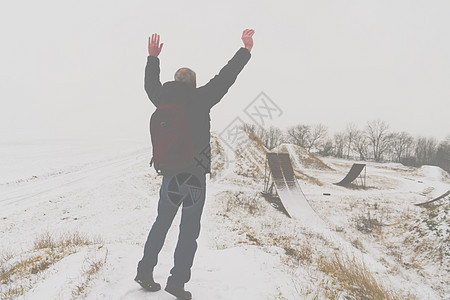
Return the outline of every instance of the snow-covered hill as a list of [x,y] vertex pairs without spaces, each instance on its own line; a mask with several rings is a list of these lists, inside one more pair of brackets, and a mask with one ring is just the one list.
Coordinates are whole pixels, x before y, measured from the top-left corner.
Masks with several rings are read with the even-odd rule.
[[[212,177],[208,179],[207,198],[192,279],[187,286],[196,299],[337,299],[365,297],[369,299],[446,299],[450,298],[449,265],[449,248],[448,197],[427,208],[414,206],[449,190],[450,181],[447,173],[436,167],[409,168],[398,164],[367,163],[367,187],[350,189],[333,185],[345,176],[353,162],[332,158],[317,158],[291,145],[283,145],[278,150],[290,153],[299,183],[311,206],[325,223],[314,223],[291,219],[275,208],[260,195],[263,185],[266,149],[257,139],[250,138],[231,145],[226,144],[216,135],[212,135]],[[148,165],[150,150],[144,143],[95,141],[91,143],[67,142],[51,147],[46,144],[29,144],[25,147],[14,145],[2,150],[8,159],[0,172],[0,262],[2,298],[45,299],[175,299],[163,291],[152,293],[144,292],[133,280],[148,231],[155,218],[161,178]],[[179,220],[178,214],[170,231],[155,272],[156,280],[164,284],[172,264]]]

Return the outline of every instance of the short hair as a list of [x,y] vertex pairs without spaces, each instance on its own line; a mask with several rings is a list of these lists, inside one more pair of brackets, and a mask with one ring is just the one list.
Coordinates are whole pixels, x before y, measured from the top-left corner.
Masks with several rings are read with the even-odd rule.
[[184,67],[177,70],[174,77],[175,81],[179,81],[191,83],[195,85],[196,83],[196,76],[195,72],[188,68],[186,68]]

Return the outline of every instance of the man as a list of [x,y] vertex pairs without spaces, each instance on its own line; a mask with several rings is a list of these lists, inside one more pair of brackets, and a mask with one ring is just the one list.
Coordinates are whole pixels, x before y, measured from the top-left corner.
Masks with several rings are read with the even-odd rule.
[[206,173],[210,173],[210,109],[222,99],[250,58],[250,52],[253,46],[253,38],[254,30],[245,29],[241,37],[244,44],[221,71],[205,85],[197,89],[195,72],[187,68],[181,68],[175,74],[175,80],[167,82],[162,85],[160,81],[159,55],[163,45],[158,34],[153,34],[149,41],[148,49],[149,54],[145,71],[145,89],[152,103],[158,108],[172,104],[184,104],[186,116],[192,142],[195,163],[191,166],[162,172],[163,176],[158,207],[158,215],[150,231],[145,245],[143,257],[139,263],[135,280],[145,289],[151,291],[158,291],[162,287],[153,280],[153,270],[157,263],[158,255],[164,243],[165,238],[179,207],[183,202],[181,221],[178,241],[174,255],[174,266],[171,270],[165,290],[180,299],[192,299],[192,294],[184,289],[184,285],[190,280],[193,261],[197,246],[197,240],[200,230],[200,221],[206,194]]

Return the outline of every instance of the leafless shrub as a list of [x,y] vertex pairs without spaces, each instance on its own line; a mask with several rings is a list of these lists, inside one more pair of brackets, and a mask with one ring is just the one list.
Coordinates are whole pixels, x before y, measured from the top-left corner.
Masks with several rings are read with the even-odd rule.
[[229,212],[237,208],[242,209],[247,212],[251,215],[259,215],[261,212],[261,206],[260,202],[259,197],[258,195],[254,195],[250,196],[250,195],[243,192],[238,192],[234,194],[234,197],[230,197],[227,202],[227,204],[225,210],[227,212]]
[[297,266],[298,266],[303,262],[310,264],[313,262],[313,255],[312,257],[313,252],[311,247],[309,244],[297,245],[292,245],[284,244],[286,245],[282,245],[282,247],[285,251],[285,253],[288,257],[289,258],[288,262]]
[[381,233],[381,229],[382,223],[377,217],[371,216],[370,211],[368,211],[366,216],[364,213],[355,219],[356,225],[356,229],[364,233],[375,233],[379,234]]
[[287,130],[288,141],[297,145],[305,148],[308,146],[308,142],[311,130],[310,126],[306,125],[297,125],[293,127],[292,127]]
[[352,246],[364,253],[366,252],[366,251],[363,245],[359,239],[356,239],[351,242]]

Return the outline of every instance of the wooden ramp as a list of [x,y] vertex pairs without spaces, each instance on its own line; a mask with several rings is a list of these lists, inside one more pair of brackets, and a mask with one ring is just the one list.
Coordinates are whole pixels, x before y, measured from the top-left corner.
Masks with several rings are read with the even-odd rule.
[[365,186],[365,174],[364,172],[364,177],[360,175],[362,171],[365,170],[366,164],[364,164],[354,163],[351,168],[347,175],[341,181],[337,183],[334,184],[342,186],[347,186],[357,178],[360,177],[361,179],[362,185]]
[[[267,153],[266,157],[269,168],[269,173],[266,177],[263,195],[278,196],[284,208],[290,217],[292,218],[310,221],[316,223],[321,220],[310,206],[295,177],[294,172],[289,155],[288,153]],[[276,190],[276,195],[274,195],[274,187]]]
[[426,202],[415,204],[417,206],[425,206],[441,199],[446,197],[450,195],[450,190],[447,191],[447,192],[438,197]]

